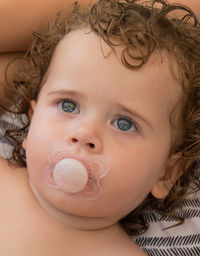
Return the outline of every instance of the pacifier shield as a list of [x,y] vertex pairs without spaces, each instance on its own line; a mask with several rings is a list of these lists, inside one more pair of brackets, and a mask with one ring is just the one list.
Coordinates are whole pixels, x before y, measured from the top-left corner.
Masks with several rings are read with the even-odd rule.
[[73,196],[73,198],[77,198],[82,197],[86,198],[90,200],[95,200],[99,198],[103,195],[103,188],[101,185],[101,179],[105,177],[109,171],[109,163],[108,158],[102,155],[97,155],[84,156],[79,152],[77,152],[76,148],[70,145],[66,145],[61,142],[57,141],[51,145],[49,150],[48,157],[48,164],[44,168],[42,172],[42,177],[44,182],[51,188],[57,189],[62,191],[67,194]]

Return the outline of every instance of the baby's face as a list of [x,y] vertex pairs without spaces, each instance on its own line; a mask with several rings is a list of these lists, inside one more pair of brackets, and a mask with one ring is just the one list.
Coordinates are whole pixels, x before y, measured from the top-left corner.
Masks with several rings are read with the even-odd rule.
[[[118,56],[114,55],[105,43],[92,33],[86,34],[82,31],[75,31],[66,36],[57,47],[36,105],[28,134],[26,150],[28,171],[31,182],[42,197],[54,207],[72,215],[100,218],[104,218],[111,223],[117,221],[139,205],[146,196],[156,185],[159,179],[164,175],[166,163],[169,155],[171,136],[171,129],[169,121],[170,113],[179,96],[179,86],[172,77],[165,59],[162,64],[159,57],[155,55],[151,57],[148,64],[139,70],[129,70],[123,66]],[[43,181],[42,176],[43,169],[48,165],[49,151],[56,140],[66,145],[66,149],[75,148],[75,152],[81,152],[82,157],[86,157],[99,154],[108,159],[110,166],[109,172],[102,180],[103,195],[98,200],[89,200],[83,197],[73,197],[57,189],[51,188]],[[110,56],[105,58],[101,52]]]

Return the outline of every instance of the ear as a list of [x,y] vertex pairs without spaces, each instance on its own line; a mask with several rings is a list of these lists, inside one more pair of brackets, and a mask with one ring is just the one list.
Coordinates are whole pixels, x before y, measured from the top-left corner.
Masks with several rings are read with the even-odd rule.
[[28,111],[28,115],[31,121],[34,112],[35,110],[36,105],[36,101],[35,100],[31,100],[30,102],[30,106]]
[[[30,102],[30,106],[28,110],[28,115],[31,121],[36,105],[36,101],[35,100],[31,100]],[[27,139],[26,136],[23,140],[22,145],[22,147],[25,151],[26,149],[26,143]]]
[[166,197],[169,193],[173,186],[177,180],[181,175],[183,171],[181,171],[182,167],[181,164],[182,154],[183,153],[179,152],[175,154],[168,159],[165,170],[165,175],[159,179],[153,187],[151,191],[151,193],[154,197],[158,199],[162,199]]
[[170,178],[170,180],[167,180],[163,178],[161,179],[159,179],[152,189],[151,192],[151,193],[154,197],[158,199],[162,199],[166,197],[169,193],[169,192],[173,186],[176,180],[174,181],[173,182]]

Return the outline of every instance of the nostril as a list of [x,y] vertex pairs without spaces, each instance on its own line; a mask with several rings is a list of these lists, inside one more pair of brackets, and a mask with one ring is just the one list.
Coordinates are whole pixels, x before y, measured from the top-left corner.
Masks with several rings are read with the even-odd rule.
[[[92,149],[95,148],[95,144],[93,143],[87,143],[87,142],[85,143],[87,144],[83,143],[84,144],[88,146],[90,146],[88,147]],[[81,144],[81,140],[79,141],[80,140],[74,137],[72,139],[71,137],[71,142],[74,143],[80,142]]]
[[88,143],[90,147],[90,148],[94,148],[96,146],[92,143]]
[[72,142],[74,143],[78,141],[76,138],[72,138]]

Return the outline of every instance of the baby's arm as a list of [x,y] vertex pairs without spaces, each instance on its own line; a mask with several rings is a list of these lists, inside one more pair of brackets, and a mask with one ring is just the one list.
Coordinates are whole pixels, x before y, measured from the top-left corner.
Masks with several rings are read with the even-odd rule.
[[[61,10],[75,1],[73,0],[36,0],[32,1],[20,0],[0,0],[0,31],[1,35],[0,44],[0,52],[4,53],[7,52],[25,51],[31,42],[32,38],[32,31],[37,31],[41,29],[45,28],[52,18]],[[0,93],[2,93],[4,82],[4,75],[6,64],[16,55],[8,53],[8,55],[0,54]],[[196,14],[200,17],[200,0],[167,0],[170,2],[176,2],[181,3],[189,7],[194,10]],[[84,4],[93,3],[97,0],[77,0],[80,4]]]
[[[1,15],[0,20],[0,31],[1,35],[0,46],[0,52],[21,51],[25,50],[31,42],[32,38],[32,31],[37,31],[45,27],[54,16],[61,10],[72,3],[76,0],[36,0],[32,1],[22,0],[0,0],[0,11]],[[200,17],[200,4],[199,0],[167,0],[170,2],[175,2],[184,4],[194,10],[196,14]],[[93,3],[97,0],[77,0],[80,4],[84,4]]]
[[[61,10],[75,1],[73,0],[36,0],[32,1],[22,0],[0,0],[0,31],[1,35],[0,46],[0,52],[21,51],[25,50],[31,42],[32,38],[32,31],[38,30],[44,28],[55,15]],[[78,2],[81,4],[87,4],[91,2],[96,2],[93,0],[79,0]]]

